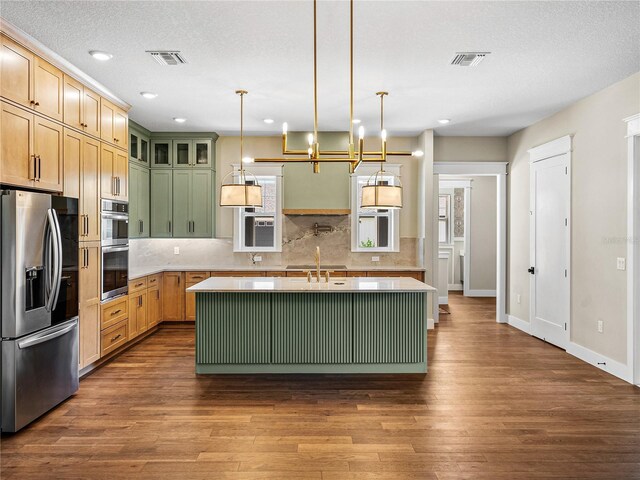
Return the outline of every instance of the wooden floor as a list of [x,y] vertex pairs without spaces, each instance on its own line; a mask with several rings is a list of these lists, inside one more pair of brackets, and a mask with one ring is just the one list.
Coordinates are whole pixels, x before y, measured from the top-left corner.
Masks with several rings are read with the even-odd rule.
[[633,387],[511,327],[495,324],[493,301],[451,295],[450,315],[443,316],[435,332],[429,332],[429,373],[425,376],[220,376],[198,377],[194,374],[194,336],[193,329],[165,328],[81,382],[80,393],[22,432],[2,439],[1,454],[2,477],[14,479],[295,479],[552,479],[640,479],[640,389]]

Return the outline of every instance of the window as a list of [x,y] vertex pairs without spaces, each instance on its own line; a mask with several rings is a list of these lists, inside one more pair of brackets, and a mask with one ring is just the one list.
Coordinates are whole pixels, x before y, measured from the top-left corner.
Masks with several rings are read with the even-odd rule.
[[[352,251],[363,252],[399,251],[399,210],[395,209],[381,210],[361,208],[362,189],[368,182],[377,169],[373,167],[359,167],[357,174],[352,175]],[[386,165],[385,170],[389,171],[390,175],[385,177],[381,180],[393,185],[394,179],[393,175],[399,175],[399,166]]]
[[[234,222],[234,252],[280,252],[282,248],[282,185],[281,168],[273,167],[258,167],[252,166],[251,171],[256,175],[256,179],[262,187],[263,203],[263,208],[236,208]],[[247,183],[255,183],[253,177],[247,176]]]

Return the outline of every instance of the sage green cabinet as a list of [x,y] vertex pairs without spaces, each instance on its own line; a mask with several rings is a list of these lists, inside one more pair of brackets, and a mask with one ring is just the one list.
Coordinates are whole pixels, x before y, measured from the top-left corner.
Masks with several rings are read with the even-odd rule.
[[150,172],[150,189],[151,209],[150,207],[151,222],[150,229],[151,233],[151,237],[162,238],[173,237],[173,208],[173,177],[172,170],[167,170],[160,169],[156,170],[152,169]]
[[151,142],[151,166],[155,168],[172,168],[172,140],[168,139],[153,139]]
[[172,164],[175,168],[189,167],[212,168],[212,156],[211,151],[212,147],[212,143],[210,139],[173,139]]
[[150,219],[150,208],[149,204],[150,198],[150,173],[148,168],[129,162],[129,238],[145,238],[149,237]]
[[203,238],[212,236],[213,211],[212,184],[212,171],[187,169],[173,169],[173,217],[174,221],[173,232],[173,237],[186,237]]
[[130,128],[129,131],[130,138],[129,143],[129,162],[136,163],[149,167],[150,151],[150,141],[148,136],[134,128]]

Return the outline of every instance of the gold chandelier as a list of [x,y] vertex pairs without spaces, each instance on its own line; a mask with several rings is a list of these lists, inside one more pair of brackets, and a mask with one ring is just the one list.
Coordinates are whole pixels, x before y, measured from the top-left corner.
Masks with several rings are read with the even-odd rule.
[[[263,207],[262,192],[262,188],[254,175],[244,170],[244,163],[252,160],[243,157],[243,98],[248,92],[244,90],[238,90],[234,92],[240,96],[240,168],[238,178],[238,183],[234,183],[234,178],[231,178],[231,183],[225,183],[226,179],[235,174],[233,170],[222,179],[222,184],[220,192],[220,207],[237,207],[241,208],[252,207]],[[253,183],[247,183],[247,174],[253,176]]]
[[[420,157],[423,153],[419,151],[410,152],[406,151],[393,151],[387,152],[386,145],[386,131],[381,130],[381,147],[379,151],[364,151],[364,128],[360,126],[358,148],[355,150],[353,126],[354,113],[353,76],[353,49],[354,1],[350,0],[350,105],[349,144],[347,150],[337,150],[325,151],[321,150],[318,140],[318,106],[317,83],[317,0],[313,1],[313,73],[314,125],[313,133],[308,136],[308,150],[289,150],[287,143],[288,129],[286,121],[283,125],[282,138],[282,154],[286,157],[276,158],[256,158],[254,162],[275,162],[296,163],[308,162],[312,164],[314,173],[319,173],[320,163],[329,162],[348,162],[352,174],[362,163],[373,162],[386,162],[387,155],[396,156],[413,156]],[[389,92],[377,92],[381,101],[381,116],[383,112],[383,98]]]

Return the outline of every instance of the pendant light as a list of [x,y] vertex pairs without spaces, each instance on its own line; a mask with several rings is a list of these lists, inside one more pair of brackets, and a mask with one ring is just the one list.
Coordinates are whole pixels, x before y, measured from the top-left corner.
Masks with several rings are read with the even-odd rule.
[[[384,128],[384,97],[389,92],[377,92],[376,94],[380,96],[381,106],[381,159],[380,170],[378,171],[368,179],[367,184],[362,189],[361,207],[373,209],[397,209],[402,208],[402,186],[399,177],[384,171],[384,162],[386,161],[387,149],[387,134]],[[392,184],[388,183],[385,178],[391,175],[392,179]],[[362,144],[363,131],[361,126],[361,143]]]
[[[234,183],[235,175],[233,170],[223,178],[220,193],[220,207],[234,207],[238,208],[257,207],[261,208],[263,206],[262,193],[262,188],[254,175],[244,170],[244,162],[252,160],[243,158],[243,98],[248,92],[244,90],[238,90],[234,92],[240,96],[240,169],[237,177],[238,183]],[[247,175],[253,176],[253,183],[247,183]],[[231,183],[224,183],[230,175],[234,176],[231,179]]]

